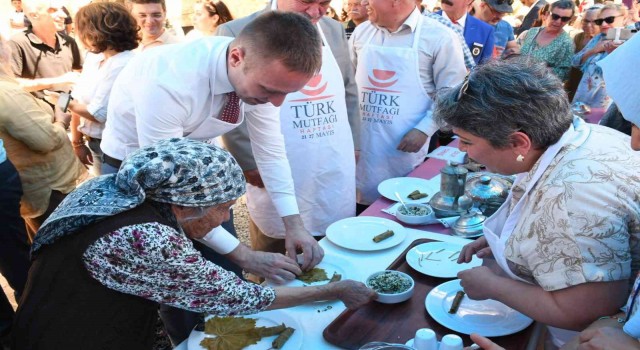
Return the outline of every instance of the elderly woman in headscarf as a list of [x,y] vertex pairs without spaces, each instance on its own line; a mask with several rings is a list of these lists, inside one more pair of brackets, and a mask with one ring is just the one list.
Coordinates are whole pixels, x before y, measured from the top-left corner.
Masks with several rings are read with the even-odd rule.
[[484,259],[488,265],[460,272],[458,276],[465,291],[473,299],[495,299],[550,327],[550,332],[555,345],[559,346],[574,335],[569,330],[581,330],[597,318],[613,314],[625,302],[630,278],[638,269],[640,261],[640,202],[640,182],[637,173],[640,157],[630,149],[628,137],[609,128],[585,123],[582,119],[573,117],[561,82],[545,65],[522,58],[490,62],[472,72],[461,85],[439,95],[434,114],[441,123],[449,125],[460,138],[460,149],[493,172],[517,176],[507,201],[484,224],[484,236],[463,248],[459,262],[468,262],[474,254]]
[[233,274],[204,259],[194,248],[189,238],[199,239],[228,218],[230,208],[245,191],[245,181],[240,167],[227,152],[214,146],[187,139],[169,139],[141,149],[125,160],[118,173],[90,180],[69,195],[45,223],[35,238],[32,249],[33,263],[14,327],[15,349],[151,349],[158,307],[160,303],[195,311],[223,315],[239,315],[292,306],[316,300],[340,299],[350,308],[358,307],[375,297],[376,293],[359,282],[346,280],[319,286],[301,288],[265,287],[245,282]]

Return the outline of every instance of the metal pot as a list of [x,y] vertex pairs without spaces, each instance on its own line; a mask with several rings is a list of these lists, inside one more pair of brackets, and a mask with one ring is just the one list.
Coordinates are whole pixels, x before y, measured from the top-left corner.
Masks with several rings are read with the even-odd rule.
[[510,178],[500,175],[483,172],[471,174],[468,178],[465,188],[466,195],[472,199],[473,207],[478,208],[486,217],[490,216],[505,202],[513,183]]
[[433,196],[428,204],[433,208],[434,212],[437,217],[448,217],[460,215],[468,210],[472,205],[472,201],[465,193],[465,186],[468,170],[454,163],[451,163],[440,170],[441,176],[440,191]]
[[456,221],[452,227],[456,235],[462,237],[467,238],[471,238],[481,236],[483,233],[483,225],[487,217],[478,210],[472,209],[464,214]]

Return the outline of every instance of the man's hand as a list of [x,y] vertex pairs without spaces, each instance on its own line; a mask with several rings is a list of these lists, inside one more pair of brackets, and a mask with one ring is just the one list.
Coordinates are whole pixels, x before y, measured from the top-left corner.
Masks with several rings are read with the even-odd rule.
[[473,300],[485,300],[494,298],[494,288],[496,281],[499,277],[489,268],[485,266],[481,266],[459,272],[456,276],[461,280],[460,284],[463,288],[465,293]]
[[92,154],[87,146],[83,144],[84,145],[73,145],[73,149],[75,154],[84,165],[93,165],[94,160],[93,159]]
[[43,90],[44,96],[43,98],[49,103],[54,106],[56,106],[59,98],[60,94],[56,92],[47,90]]
[[419,130],[415,129],[411,129],[410,131],[406,133],[401,141],[397,147],[397,150],[405,152],[409,152],[413,153],[417,152],[424,146],[427,141],[429,136]]
[[620,328],[606,327],[593,329],[586,330],[580,333],[578,350],[624,350],[635,350],[640,349],[640,342],[627,334]]
[[247,183],[260,188],[264,188],[264,184],[261,177],[258,169],[251,169],[253,170],[248,170],[243,172]]
[[247,272],[257,275],[278,283],[282,283],[293,279],[298,275],[302,273],[296,261],[282,254],[257,251],[252,250],[243,244],[239,244],[238,247],[225,256],[241,267]]
[[307,271],[317,265],[322,259],[324,255],[324,252],[315,239],[306,229],[299,215],[292,215],[281,218],[283,219],[286,232],[285,243],[285,247],[287,251],[287,255],[292,259],[296,260],[299,249],[303,254],[303,261],[301,267],[303,271]]
[[361,282],[350,280],[344,280],[342,281],[336,282],[329,284],[329,286],[334,285],[338,290],[338,297],[345,305],[348,309],[356,309],[365,304],[377,298],[377,294],[374,290],[367,287]]
[[492,255],[491,249],[488,244],[486,239],[483,235],[483,237],[479,238],[473,242],[468,244],[463,247],[461,252],[458,258],[457,263],[467,263],[471,262],[474,254],[479,258],[491,257]]

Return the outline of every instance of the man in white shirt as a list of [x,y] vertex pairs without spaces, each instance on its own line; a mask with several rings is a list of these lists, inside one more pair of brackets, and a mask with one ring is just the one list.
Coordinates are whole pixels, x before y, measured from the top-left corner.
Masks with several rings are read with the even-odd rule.
[[[272,2],[270,6],[247,17],[229,22],[218,27],[217,35],[235,37],[248,24],[263,13],[278,10],[299,13],[309,18],[323,38],[323,55],[321,71],[301,90],[288,95],[279,110],[282,133],[285,139],[287,157],[291,165],[297,200],[305,227],[318,239],[324,236],[328,226],[334,222],[355,215],[355,167],[354,144],[358,144],[359,116],[357,90],[343,27],[340,23],[324,15],[329,7],[329,1],[323,0],[292,1],[278,0]],[[251,149],[252,144],[261,142],[247,136],[246,127],[242,126],[222,136],[224,144],[239,162],[248,180],[247,193],[247,204],[250,215],[250,224],[249,228],[252,248],[257,250],[283,253],[290,249],[284,240],[285,230],[270,197],[259,181],[252,181],[264,174],[263,169],[257,169]],[[244,115],[248,120],[252,116]]]
[[150,48],[165,44],[170,44],[182,42],[182,40],[165,29],[166,17],[166,5],[165,0],[131,0],[131,12],[138,24],[140,28],[141,39],[138,51],[143,51]]
[[361,113],[361,152],[357,167],[357,200],[360,205],[369,205],[378,198],[377,187],[380,182],[393,177],[404,176],[422,162],[427,152],[427,140],[438,128],[432,118],[432,99],[437,90],[456,86],[462,82],[467,71],[459,41],[454,32],[435,20],[421,15],[413,0],[388,1],[384,0],[365,0],[370,21],[357,26],[349,42],[352,62],[356,67],[356,81],[358,88]]
[[[277,109],[262,104],[271,103],[278,106],[283,102],[287,94],[299,90],[321,67],[321,40],[315,27],[305,18],[296,14],[271,12],[256,19],[242,31],[237,38],[211,37],[183,44],[164,45],[141,53],[133,58],[114,83],[107,114],[107,121],[101,146],[105,156],[105,163],[114,167],[131,152],[156,141],[173,137],[185,137],[206,141],[225,133],[239,125],[243,119],[238,98],[244,102],[243,109],[253,111],[247,121],[250,136],[261,141],[252,146],[258,167],[266,169],[263,180],[286,228],[286,239],[294,249],[287,255],[253,252],[221,228],[215,229],[203,239],[205,244],[249,272],[277,281],[289,280],[301,273],[300,269],[290,270],[290,263],[295,261],[296,249],[304,253],[303,271],[313,267],[322,259],[323,252],[317,242],[305,229],[298,211],[290,169],[286,156]],[[282,32],[288,32],[286,40],[282,40]]]

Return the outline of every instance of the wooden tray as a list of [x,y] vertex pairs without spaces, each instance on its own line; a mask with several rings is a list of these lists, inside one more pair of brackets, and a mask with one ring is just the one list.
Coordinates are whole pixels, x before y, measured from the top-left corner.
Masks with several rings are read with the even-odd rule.
[[[408,340],[413,338],[417,330],[421,328],[429,328],[435,331],[439,341],[445,334],[458,334],[463,340],[466,347],[473,343],[467,335],[458,333],[442,326],[433,319],[427,312],[425,308],[426,295],[435,287],[451,279],[443,279],[425,275],[411,268],[407,263],[405,257],[407,252],[416,245],[434,241],[429,239],[418,239],[413,242],[387,269],[401,271],[410,275],[415,281],[414,293],[411,299],[405,302],[397,304],[384,304],[373,302],[366,305],[357,310],[347,310],[342,313],[331,323],[326,327],[323,333],[324,338],[331,344],[348,349],[357,349],[368,342],[379,341],[404,344]],[[492,338],[496,343],[509,350],[526,349],[527,343],[533,331],[533,325],[513,335]]]

